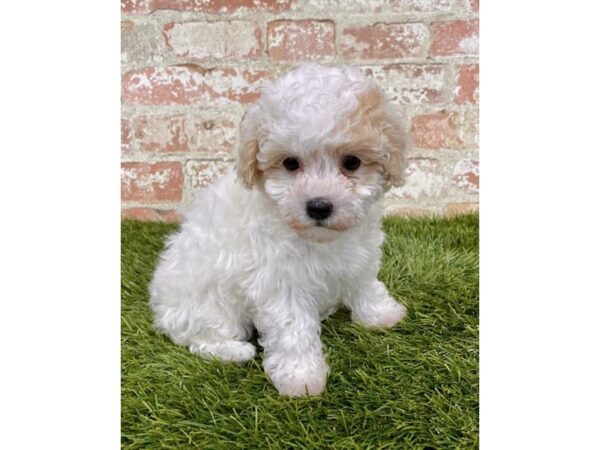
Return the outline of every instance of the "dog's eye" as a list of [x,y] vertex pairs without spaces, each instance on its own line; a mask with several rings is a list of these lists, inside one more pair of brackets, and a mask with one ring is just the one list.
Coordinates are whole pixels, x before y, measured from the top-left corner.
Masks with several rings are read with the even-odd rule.
[[299,162],[296,158],[290,157],[288,157],[283,160],[283,164],[285,168],[289,171],[293,171],[297,170],[300,166]]
[[360,166],[361,164],[361,160],[357,157],[353,155],[346,155],[343,160],[342,164],[344,168],[345,169],[349,171],[353,171],[357,170]]

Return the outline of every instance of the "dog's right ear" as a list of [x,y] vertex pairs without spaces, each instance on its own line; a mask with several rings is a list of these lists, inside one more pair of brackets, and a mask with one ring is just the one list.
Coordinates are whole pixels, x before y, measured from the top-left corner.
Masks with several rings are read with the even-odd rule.
[[240,128],[240,140],[238,148],[237,169],[238,178],[243,185],[249,189],[257,184],[259,173],[257,157],[259,152],[258,131],[258,109],[255,104],[247,111],[242,120]]

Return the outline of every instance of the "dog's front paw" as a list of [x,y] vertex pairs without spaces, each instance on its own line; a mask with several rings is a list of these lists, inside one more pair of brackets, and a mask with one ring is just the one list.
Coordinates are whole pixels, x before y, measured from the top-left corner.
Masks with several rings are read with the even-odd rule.
[[277,376],[272,378],[273,383],[281,395],[293,397],[307,396],[314,396],[319,395],[324,391],[327,378],[326,372],[314,372],[310,373],[305,371],[296,369],[294,372]]
[[352,311],[352,320],[361,325],[370,328],[391,328],[399,322],[405,317],[407,312],[405,306],[397,302],[391,298],[387,298],[387,299],[372,306],[366,310],[356,311]]
[[324,363],[314,364],[308,364],[298,361],[289,360],[279,364],[274,368],[267,372],[273,384],[281,395],[293,397],[320,395],[325,389],[327,378],[327,367]]

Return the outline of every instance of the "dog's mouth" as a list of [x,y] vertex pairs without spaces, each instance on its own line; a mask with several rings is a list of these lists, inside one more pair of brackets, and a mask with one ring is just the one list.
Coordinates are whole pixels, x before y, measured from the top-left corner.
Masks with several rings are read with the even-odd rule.
[[301,226],[297,223],[290,227],[302,238],[309,241],[319,243],[325,243],[334,241],[344,234],[342,233],[352,227],[349,224],[333,222],[326,220],[318,220],[311,222],[302,222]]
[[343,232],[351,228],[351,225],[344,223],[328,223],[325,221],[316,221],[314,225],[315,228],[322,228],[333,231],[339,232]]
[[287,216],[284,220],[287,226],[299,234],[303,238],[313,241],[328,241],[337,238],[339,235],[353,227],[356,224],[351,220],[342,216],[331,217],[324,219],[317,219],[298,217],[291,217]]
[[319,225],[317,226],[313,226],[297,232],[300,237],[311,242],[322,243],[330,242],[335,240],[342,234],[339,232],[331,229],[323,225]]
[[341,232],[347,231],[348,229],[352,228],[353,224],[345,221],[339,221],[331,222],[323,221],[319,221],[315,223],[315,227],[320,228],[325,228],[332,231]]
[[338,232],[342,232],[347,230],[352,227],[350,224],[333,222],[325,220],[317,220],[312,222],[305,222],[301,221],[291,220],[292,221],[287,221],[287,225],[292,229],[298,232],[313,229],[322,229],[323,231],[328,230]]

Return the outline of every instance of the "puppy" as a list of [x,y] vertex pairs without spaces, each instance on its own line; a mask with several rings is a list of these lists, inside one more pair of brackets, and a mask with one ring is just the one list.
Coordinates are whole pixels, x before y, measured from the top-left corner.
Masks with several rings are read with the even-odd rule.
[[169,239],[149,288],[156,326],[178,344],[201,357],[233,362],[244,362],[255,357],[256,348],[247,341],[255,327],[259,334],[259,343],[264,349],[263,362],[265,371],[280,394],[289,396],[318,395],[324,391],[328,369],[320,340],[320,322],[340,307],[350,308],[352,320],[366,327],[390,328],[405,316],[405,308],[390,297],[385,286],[377,279],[384,236],[381,229],[382,206],[380,201],[388,188],[401,182],[405,161],[405,134],[403,124],[389,105],[382,90],[357,69],[324,67],[309,63],[262,88],[260,99],[249,108],[242,122],[237,168],[198,193],[194,206],[186,213],[181,230]]

